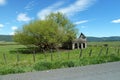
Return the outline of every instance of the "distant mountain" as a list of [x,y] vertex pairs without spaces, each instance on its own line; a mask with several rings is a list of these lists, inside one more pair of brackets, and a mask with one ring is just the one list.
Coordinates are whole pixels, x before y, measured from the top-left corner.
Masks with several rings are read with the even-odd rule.
[[13,37],[14,36],[10,35],[0,35],[0,41],[3,41],[12,42],[13,40],[12,36]]
[[[109,41],[120,41],[120,36],[116,36],[108,37],[89,37],[88,35],[87,40],[87,41],[92,42],[96,42]],[[0,41],[5,41],[12,42],[13,40],[13,36],[11,35],[0,35]]]
[[120,36],[114,36],[110,37],[87,37],[87,41],[92,42],[97,42],[100,41],[98,42],[102,41],[100,42],[105,41],[120,41]]

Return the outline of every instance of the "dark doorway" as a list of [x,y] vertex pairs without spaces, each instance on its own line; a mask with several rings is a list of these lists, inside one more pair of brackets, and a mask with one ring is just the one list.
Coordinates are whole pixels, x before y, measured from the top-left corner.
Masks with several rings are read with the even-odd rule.
[[75,49],[78,48],[77,43],[75,43]]
[[79,47],[81,50],[81,43],[79,43]]
[[83,44],[83,48],[85,48],[86,47],[84,42]]

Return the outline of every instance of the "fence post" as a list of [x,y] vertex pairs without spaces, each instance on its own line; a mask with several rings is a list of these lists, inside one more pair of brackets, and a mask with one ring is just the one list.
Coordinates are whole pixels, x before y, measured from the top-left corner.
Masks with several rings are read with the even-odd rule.
[[46,54],[46,52],[43,48],[43,50],[45,61],[47,61]]
[[117,48],[115,46],[115,54],[117,52]]
[[102,53],[103,48],[101,48],[99,53],[98,55],[99,57]]
[[57,56],[60,61],[61,58],[61,54],[57,48]]
[[106,55],[108,55],[108,52],[109,48],[107,48],[106,51]]
[[68,61],[70,58],[70,54],[68,50]]
[[117,53],[119,56],[119,47]]
[[92,56],[92,48],[89,53],[89,56]]
[[3,56],[5,64],[7,64],[6,54],[4,52]]
[[50,52],[51,50],[51,61],[53,61],[53,56],[52,52],[53,52],[51,48]]
[[82,57],[82,49],[80,49],[79,59],[80,58]]
[[18,63],[20,59],[19,58],[19,54],[18,51],[16,57],[17,55],[17,61]]
[[35,55],[35,51],[33,51],[33,59],[34,63],[36,60]]
[[[70,59],[70,55],[69,51],[68,51],[68,61]],[[68,44],[68,50],[69,50],[69,46]]]

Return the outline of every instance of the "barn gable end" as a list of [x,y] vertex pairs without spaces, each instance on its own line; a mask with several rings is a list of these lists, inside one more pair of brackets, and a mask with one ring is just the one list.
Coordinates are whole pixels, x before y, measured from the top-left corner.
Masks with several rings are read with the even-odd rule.
[[72,49],[77,49],[75,48],[79,49],[82,49],[87,47],[87,38],[86,37],[82,32],[79,37],[79,38],[76,39],[72,41]]

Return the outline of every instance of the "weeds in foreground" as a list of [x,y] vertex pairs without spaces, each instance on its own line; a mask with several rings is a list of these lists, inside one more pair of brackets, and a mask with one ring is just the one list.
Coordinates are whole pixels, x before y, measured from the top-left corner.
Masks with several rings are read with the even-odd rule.
[[85,57],[81,58],[78,60],[73,60],[59,61],[52,61],[54,62],[50,61],[39,61],[35,63],[31,66],[24,66],[23,64],[23,66],[20,64],[14,65],[8,66],[10,65],[5,65],[2,67],[0,67],[0,73],[1,75],[10,74],[21,73],[35,71],[40,71],[53,69],[64,68],[73,67],[82,66],[94,64],[99,64],[108,62],[119,61],[120,59],[120,57],[115,55],[111,55],[107,56],[95,57]]

